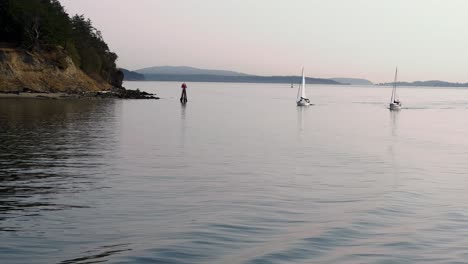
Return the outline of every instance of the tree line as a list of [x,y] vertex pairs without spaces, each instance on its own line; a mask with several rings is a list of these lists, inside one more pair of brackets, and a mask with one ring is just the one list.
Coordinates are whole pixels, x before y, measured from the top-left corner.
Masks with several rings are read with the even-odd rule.
[[27,49],[37,51],[60,47],[64,49],[73,60],[75,64],[91,77],[95,78],[101,78],[111,84],[117,71],[116,66],[117,55],[111,51],[103,39],[101,32],[93,26],[91,20],[87,19],[82,15],[77,15],[70,17],[66,12],[64,8],[58,0],[0,0],[0,42],[7,44],[12,44]]

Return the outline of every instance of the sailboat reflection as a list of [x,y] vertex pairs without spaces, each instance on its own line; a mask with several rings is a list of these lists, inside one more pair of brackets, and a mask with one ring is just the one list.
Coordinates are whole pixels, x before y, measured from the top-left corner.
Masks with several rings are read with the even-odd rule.
[[398,184],[398,177],[400,172],[397,157],[398,159],[398,147],[397,149],[398,141],[398,122],[400,111],[390,111],[390,129],[391,137],[390,144],[388,148],[388,152],[390,163],[392,178],[392,189],[394,190],[397,188]]
[[309,110],[308,109],[303,107],[298,107],[297,110],[297,129],[298,137],[301,138],[302,138],[305,129],[304,127],[305,111]]
[[391,132],[392,136],[395,137],[397,136],[398,126],[398,120],[400,112],[398,111],[390,111],[390,118],[391,124],[390,122]]
[[186,129],[187,126],[186,121],[186,112],[187,104],[181,104],[181,114],[180,133],[180,148],[182,152],[184,151],[185,147]]

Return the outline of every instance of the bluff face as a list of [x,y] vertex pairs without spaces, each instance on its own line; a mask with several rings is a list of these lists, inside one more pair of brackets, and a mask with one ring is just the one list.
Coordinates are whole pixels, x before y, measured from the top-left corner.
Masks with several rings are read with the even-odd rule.
[[92,78],[86,74],[78,67],[73,62],[66,52],[59,48],[47,51],[29,51],[21,49],[9,48],[0,48],[0,92],[22,92],[26,91],[37,92],[55,92],[76,93],[94,91],[109,90],[114,86],[121,87],[122,80],[117,71],[115,80],[112,80],[112,84],[98,78]]
[[123,73],[115,67],[118,56],[108,47],[100,31],[93,26],[91,20],[87,19],[82,15],[69,16],[65,9],[58,0],[0,0],[0,92],[19,92],[23,91],[76,93],[88,91],[107,90],[114,86],[122,89]]

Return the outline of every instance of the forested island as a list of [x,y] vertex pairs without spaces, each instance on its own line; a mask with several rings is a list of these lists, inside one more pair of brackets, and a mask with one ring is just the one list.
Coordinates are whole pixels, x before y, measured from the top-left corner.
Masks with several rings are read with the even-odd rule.
[[[297,84],[301,83],[301,76],[296,76],[292,75],[286,76],[264,76],[254,75],[232,71],[224,70],[203,69],[186,66],[154,66],[133,71],[126,71],[125,80],[130,81],[175,81],[198,82],[218,82],[251,83],[270,83]],[[349,84],[330,79],[305,77],[308,84],[323,84],[338,85]]]
[[0,92],[7,93],[32,92],[43,92],[86,93],[113,89],[114,92],[123,92],[122,82],[125,74],[116,67],[117,54],[111,51],[104,40],[100,31],[94,27],[91,21],[82,15],[69,16],[58,0],[0,0]]
[[[177,75],[149,74],[144,76],[146,81],[175,81],[198,82],[215,82],[238,83],[270,83],[297,84],[301,83],[301,76],[257,76],[253,75],[245,76],[233,76],[211,75]],[[305,81],[309,84],[321,84],[340,85],[344,84],[329,79],[311,78],[307,77]]]
[[145,80],[145,76],[142,74],[132,71],[122,68],[120,68],[124,75],[124,80],[129,81],[143,81]]

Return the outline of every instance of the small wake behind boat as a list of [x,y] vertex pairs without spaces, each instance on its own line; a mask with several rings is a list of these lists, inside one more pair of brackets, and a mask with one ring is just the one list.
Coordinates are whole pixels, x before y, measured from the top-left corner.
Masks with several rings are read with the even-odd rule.
[[400,110],[402,105],[400,100],[398,99],[396,91],[397,81],[397,77],[398,69],[396,68],[395,76],[393,86],[391,100],[389,105],[389,109],[392,110]]
[[297,106],[308,106],[310,105],[310,101],[307,97],[305,91],[305,84],[304,67],[302,70],[302,83],[299,87],[298,89],[297,100],[296,99]]

